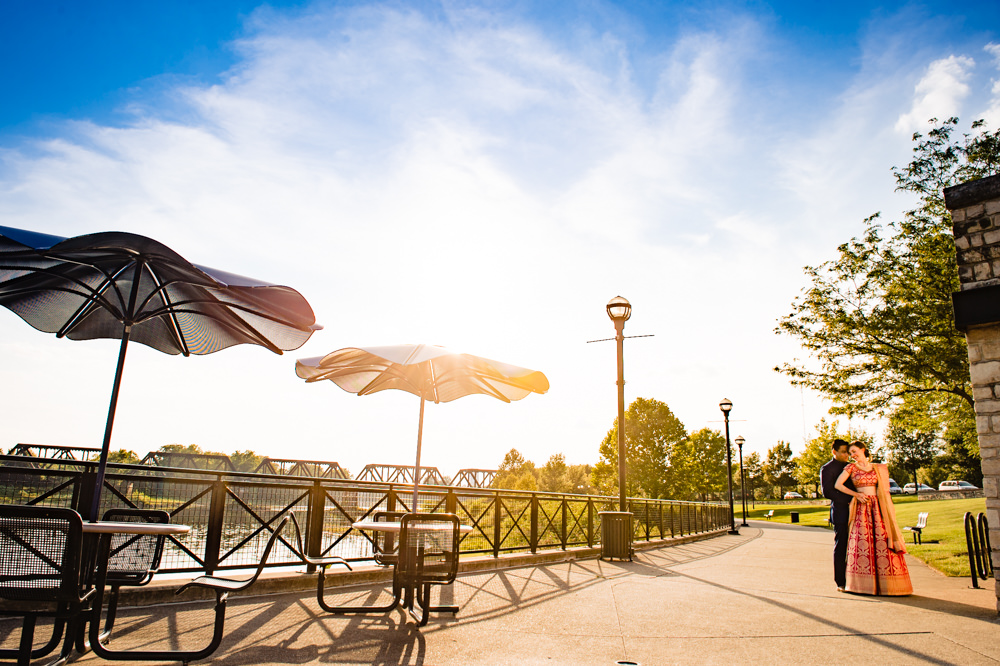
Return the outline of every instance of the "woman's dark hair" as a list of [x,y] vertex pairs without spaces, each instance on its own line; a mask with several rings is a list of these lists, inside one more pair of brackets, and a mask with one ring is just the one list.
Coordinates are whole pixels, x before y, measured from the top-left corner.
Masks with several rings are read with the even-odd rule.
[[865,453],[866,458],[870,458],[869,450],[866,444],[858,440],[850,442],[849,447],[856,447],[862,449]]

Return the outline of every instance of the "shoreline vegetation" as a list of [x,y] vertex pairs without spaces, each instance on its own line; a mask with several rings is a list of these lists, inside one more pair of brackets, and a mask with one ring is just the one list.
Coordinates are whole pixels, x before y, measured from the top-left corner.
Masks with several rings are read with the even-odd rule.
[[[929,513],[927,527],[923,532],[923,544],[913,544],[911,534],[905,531],[907,552],[945,575],[952,577],[968,577],[970,573],[964,526],[964,514],[969,511],[975,516],[986,510],[984,498],[927,500],[919,501],[913,496],[893,496],[898,522],[901,527],[916,524],[918,514],[925,511]],[[771,522],[790,523],[790,513],[794,511],[799,513],[799,524],[807,526],[828,528],[828,504],[788,504],[781,506],[770,505],[747,511],[747,519],[764,520],[768,510],[775,509]],[[736,505],[737,522],[742,518],[741,509]]]

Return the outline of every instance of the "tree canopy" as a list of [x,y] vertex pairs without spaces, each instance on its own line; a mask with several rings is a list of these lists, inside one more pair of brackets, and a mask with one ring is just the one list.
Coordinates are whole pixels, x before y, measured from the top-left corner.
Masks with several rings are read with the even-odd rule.
[[832,458],[832,444],[835,439],[839,439],[849,442],[856,440],[864,441],[872,451],[873,445],[873,438],[866,432],[849,428],[846,432],[841,433],[839,429],[839,422],[822,419],[816,427],[816,435],[806,443],[805,449],[794,459],[795,465],[794,475],[799,484],[806,485],[813,485],[816,492],[820,493],[820,481],[819,476],[821,467]]
[[[667,497],[670,487],[670,456],[673,446],[687,437],[685,427],[665,403],[654,399],[638,398],[629,405],[625,415],[625,437],[628,496]],[[614,424],[600,445],[600,461],[595,465],[592,477],[595,486],[603,493],[613,496],[618,494],[618,423],[616,418]]]
[[[708,495],[719,495],[728,491],[726,476],[726,441],[724,436],[717,431],[704,428],[693,433],[688,437],[674,445],[672,459],[673,497],[677,499],[706,499]],[[738,477],[738,466],[734,473],[734,477]]]
[[922,432],[918,429],[909,428],[898,420],[894,419],[887,430],[885,438],[885,444],[890,463],[896,468],[907,472],[911,480],[916,484],[918,469],[933,462],[938,452],[937,437],[932,433]]
[[766,484],[777,488],[780,495],[785,487],[795,485],[795,463],[790,445],[786,442],[780,441],[769,449],[762,466],[763,477]]
[[793,303],[791,313],[780,320],[776,332],[795,337],[820,365],[796,360],[775,369],[791,377],[792,383],[811,387],[833,400],[832,414],[891,414],[900,410],[921,421],[923,430],[963,439],[972,452],[975,433],[973,404],[965,339],[954,327],[951,294],[959,288],[951,219],[943,200],[943,188],[1000,172],[1000,131],[989,133],[981,120],[971,124],[975,133],[954,136],[959,119],[950,118],[942,122],[932,118],[928,135],[914,133],[913,157],[905,168],[893,168],[897,190],[916,194],[919,203],[899,221],[884,222],[877,213],[864,220],[865,232],[838,247],[836,259],[804,269],[811,283]]

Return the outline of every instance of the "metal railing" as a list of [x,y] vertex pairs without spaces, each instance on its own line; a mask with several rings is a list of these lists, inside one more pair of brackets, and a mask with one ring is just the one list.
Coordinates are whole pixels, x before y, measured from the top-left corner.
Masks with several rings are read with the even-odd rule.
[[979,579],[986,580],[993,575],[993,569],[991,557],[991,549],[988,520],[983,513],[978,513],[978,521],[970,511],[965,514],[964,522],[970,567],[970,575],[974,589],[979,587]]
[[[100,510],[125,507],[166,510],[174,522],[191,525],[191,532],[169,539],[160,567],[161,572],[207,572],[256,566],[273,526],[288,512],[296,512],[298,524],[305,526],[305,549],[309,555],[334,554],[351,561],[371,559],[373,552],[370,536],[351,528],[352,523],[371,516],[377,511],[411,511],[412,486],[403,484],[132,465],[109,465]],[[617,498],[583,495],[421,485],[419,511],[454,513],[474,531],[462,536],[461,553],[489,555],[599,545],[601,541],[599,511],[615,509]],[[96,481],[95,462],[51,460],[45,468],[30,465],[22,456],[0,456],[0,503],[37,504],[75,508],[82,513],[88,509]],[[671,501],[635,498],[630,501],[636,543],[727,528],[730,522],[728,506],[720,503]],[[291,542],[282,539],[273,550],[268,566],[298,565]]]

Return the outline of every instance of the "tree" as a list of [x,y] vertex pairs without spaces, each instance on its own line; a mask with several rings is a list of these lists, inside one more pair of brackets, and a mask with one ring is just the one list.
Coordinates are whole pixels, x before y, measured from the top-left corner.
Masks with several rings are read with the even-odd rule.
[[834,414],[887,414],[902,406],[922,404],[929,418],[939,418],[938,427],[975,432],[967,426],[974,418],[966,343],[953,324],[951,293],[959,288],[951,219],[942,199],[944,187],[1000,172],[1000,132],[989,133],[981,120],[971,125],[979,134],[952,138],[959,119],[953,117],[940,124],[935,118],[927,135],[913,134],[914,156],[906,168],[893,168],[897,190],[917,194],[920,206],[907,212],[901,221],[883,223],[876,213],[865,220],[865,233],[838,247],[838,258],[804,270],[812,283],[793,303],[791,313],[779,321],[777,332],[794,336],[819,362],[818,370],[797,360],[775,369],[790,376],[793,384],[807,385],[832,399]]
[[597,491],[590,482],[593,469],[592,466],[584,464],[568,465],[566,472],[566,482],[570,492],[574,494],[593,494]]
[[[670,452],[674,444],[685,439],[686,430],[666,404],[655,399],[637,398],[627,409],[625,415],[625,439],[627,471],[627,495],[657,498],[666,497],[670,490]],[[595,465],[592,478],[594,484],[603,494],[618,495],[618,423],[616,418],[614,424],[600,445],[600,461]]]
[[704,501],[708,495],[718,496],[728,491],[726,476],[726,439],[717,431],[704,428],[693,433],[688,437],[674,445],[671,457],[672,462],[673,496],[677,498],[692,499],[697,497]]
[[535,466],[531,461],[527,461],[520,452],[512,448],[505,456],[491,485],[495,488],[502,489],[529,490],[536,490],[538,486],[535,477]]
[[763,484],[763,469],[759,452],[751,452],[744,460],[744,472],[751,499],[755,499],[757,489]]
[[828,423],[824,417],[817,425],[815,437],[808,441],[804,450],[794,460],[796,466],[795,477],[798,483],[802,485],[813,485],[818,496],[821,492],[819,475],[821,467],[832,458],[832,444],[835,439],[841,439],[848,442],[859,440],[865,443],[869,448],[869,452],[873,452],[873,437],[864,431],[849,429],[843,433],[839,432],[839,422],[835,420]]
[[229,456],[233,464],[236,471],[243,472],[253,472],[259,466],[264,457],[258,455],[252,450],[242,451],[238,450]]
[[[832,458],[832,442],[836,437],[827,439],[827,434],[821,431],[812,439],[808,441],[804,450],[793,459],[796,464],[795,478],[800,486],[813,485],[815,493],[820,494],[820,480],[819,476],[821,467]],[[829,428],[824,419],[821,419],[820,428]]]
[[135,452],[127,449],[120,449],[116,451],[109,452],[108,459],[108,463],[127,464],[140,464],[141,460]]
[[765,483],[770,486],[778,488],[779,497],[783,495],[784,488],[795,484],[795,464],[790,444],[786,442],[780,441],[774,446],[769,449],[762,468]]
[[549,460],[541,469],[538,476],[538,486],[540,490],[548,492],[571,492],[571,486],[567,477],[567,466],[565,462],[565,456],[560,453],[551,456]]
[[[919,484],[917,476],[918,469],[933,462],[937,452],[937,437],[932,433],[928,433],[913,429],[909,429],[899,422],[891,422],[885,436],[885,445],[891,461],[900,468],[910,472],[913,483]],[[919,491],[919,485],[915,487]]]

